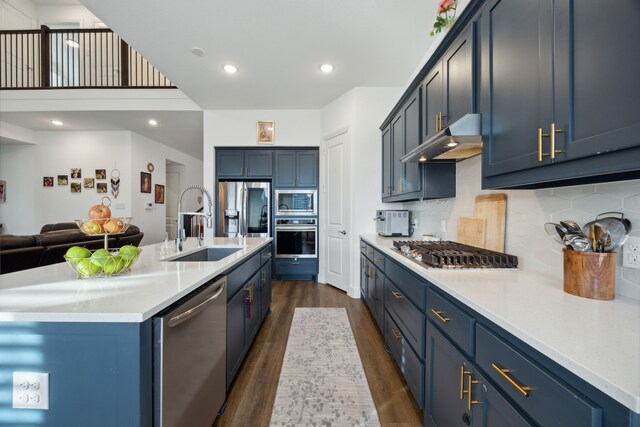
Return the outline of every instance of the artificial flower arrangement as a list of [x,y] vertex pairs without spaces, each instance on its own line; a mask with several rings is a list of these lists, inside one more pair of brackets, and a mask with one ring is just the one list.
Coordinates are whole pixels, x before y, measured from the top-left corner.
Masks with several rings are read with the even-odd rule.
[[455,19],[457,3],[457,0],[441,0],[438,9],[435,23],[433,29],[430,33],[431,37],[439,33],[444,30],[449,28],[452,26]]

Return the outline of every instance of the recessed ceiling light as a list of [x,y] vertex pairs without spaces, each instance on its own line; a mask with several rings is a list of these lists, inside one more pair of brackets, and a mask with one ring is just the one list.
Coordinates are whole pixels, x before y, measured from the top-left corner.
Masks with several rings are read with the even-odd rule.
[[320,70],[325,73],[329,73],[329,72],[333,71],[334,68],[333,65],[329,64],[323,64],[320,66]]
[[454,141],[452,141],[446,144],[448,148],[449,147],[454,147],[458,145],[458,143]]
[[229,64],[227,64],[223,66],[224,71],[225,71],[230,74],[233,74],[237,72],[238,70],[236,66]]
[[153,119],[149,119],[151,120],[148,120],[148,124],[152,126],[155,126],[159,123],[155,120]]
[[67,45],[73,48],[79,48],[79,44],[77,41],[70,39],[66,39],[65,42]]
[[424,155],[422,156],[418,159],[420,162],[424,162],[428,160],[427,159]]
[[201,57],[205,55],[205,53],[203,49],[199,47],[193,47],[191,50],[192,53],[196,56],[197,56]]
[[52,120],[51,123],[56,126],[62,126],[63,124],[63,122],[59,120]]

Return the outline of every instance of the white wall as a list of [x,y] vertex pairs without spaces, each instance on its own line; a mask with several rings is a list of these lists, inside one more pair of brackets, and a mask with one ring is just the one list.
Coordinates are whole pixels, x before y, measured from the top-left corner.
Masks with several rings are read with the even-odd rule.
[[[184,174],[180,181],[186,185],[202,185],[203,167],[203,162],[200,160],[144,137],[135,133],[131,133],[131,175],[137,186],[134,191],[131,209],[135,224],[144,224],[143,232],[145,233],[142,244],[151,244],[160,242],[164,239],[166,215],[166,204],[155,204],[155,184],[165,185],[165,203],[166,201],[166,161],[169,160],[184,165]],[[147,172],[147,163],[151,163],[155,166],[152,174],[151,193],[143,193],[139,192],[140,172]],[[185,194],[183,205],[187,210],[192,211],[198,208],[197,200],[198,192],[194,191]],[[145,203],[152,203],[152,207],[149,211],[145,207]]]
[[[88,209],[93,205],[101,202],[103,196],[111,197],[112,216],[133,216],[133,221],[145,234],[142,244],[160,243],[165,234],[165,205],[154,203],[154,184],[165,184],[166,159],[183,164],[185,168],[184,182],[188,184],[202,184],[202,161],[134,133],[128,132],[51,131],[47,132],[36,132],[37,144],[0,144],[0,179],[7,181],[7,202],[0,205],[0,223],[4,224],[3,232],[9,234],[36,234],[46,223],[67,222],[87,217]],[[97,194],[96,188],[88,189],[82,188],[81,193],[70,193],[70,186],[57,186],[57,175],[70,175],[70,168],[82,168],[82,178],[95,177],[95,169],[107,169],[107,179],[99,182],[109,183],[112,170],[116,168],[120,171],[120,191],[117,198],[112,197],[110,185],[108,194]],[[152,194],[140,193],[140,172],[146,171],[149,161],[156,167],[152,175]],[[44,188],[42,182],[44,176],[54,176],[54,187]],[[196,194],[191,198],[185,196],[185,205],[191,209],[195,208]],[[144,207],[144,202],[153,202],[153,208],[147,212]],[[83,182],[69,177],[69,182]]]
[[[321,115],[320,110],[210,110],[204,112],[204,184],[214,197],[216,193],[214,186],[215,178],[215,164],[214,147],[263,147],[267,148],[276,147],[318,147],[321,142]],[[275,121],[274,145],[257,145],[257,121]],[[213,235],[213,229],[206,229],[205,234],[209,236]]]
[[[359,234],[376,232],[374,220],[375,210],[385,208],[380,197],[382,153],[379,127],[402,94],[402,88],[371,88],[359,87],[351,90],[322,109],[322,135],[325,137],[343,129],[348,129],[350,149],[350,178],[351,220],[348,232],[350,236],[349,247],[351,275],[348,294],[355,298],[359,298]],[[323,147],[321,171],[325,168]],[[325,182],[321,172],[321,183]],[[322,201],[326,194],[321,194]]]
[[[100,202],[102,197],[109,194],[98,194],[95,187],[91,189],[82,188],[81,193],[70,193],[70,186],[57,186],[57,175],[69,175],[69,182],[82,182],[82,180],[72,180],[70,176],[70,168],[82,168],[82,178],[95,177],[95,169],[107,169],[107,180],[95,182],[108,182],[112,170],[117,166],[121,173],[121,184],[119,197],[112,200],[113,216],[131,216],[131,211],[130,136],[129,132],[36,132],[37,145],[0,145],[0,178],[7,181],[7,204],[0,204],[0,222],[5,224],[3,232],[11,234],[30,234],[38,232],[45,223],[66,222],[87,217],[88,208]],[[54,176],[54,187],[43,187],[43,176]],[[116,204],[122,205],[122,209],[116,209]]]
[[[545,222],[573,219],[581,225],[595,218],[596,214],[608,211],[621,211],[631,220],[635,230],[631,235],[640,236],[640,180],[628,181],[538,190],[521,190],[499,191],[507,193],[506,239],[505,252],[518,256],[519,268],[552,276],[561,280],[563,276],[563,266],[562,247],[546,235],[543,227]],[[473,216],[476,195],[493,192],[481,190],[481,157],[477,156],[457,163],[457,194],[455,198],[433,201],[414,202],[405,204],[405,208],[409,209],[418,216],[419,233],[414,234],[415,238],[425,233],[432,233],[440,237],[440,221],[444,218],[447,222],[447,232],[445,236],[446,240],[457,240],[457,218],[464,216]],[[616,274],[616,293],[640,300],[640,271],[621,267],[621,250],[618,250]]]

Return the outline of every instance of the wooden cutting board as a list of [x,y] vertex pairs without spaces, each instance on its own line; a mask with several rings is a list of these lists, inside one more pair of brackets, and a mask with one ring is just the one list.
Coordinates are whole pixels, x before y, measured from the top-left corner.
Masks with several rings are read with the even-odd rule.
[[487,249],[504,253],[506,220],[506,211],[507,195],[504,193],[494,193],[490,194],[485,194],[476,196],[475,203],[475,217],[485,219],[485,237],[483,247]]
[[484,247],[485,237],[485,219],[478,217],[460,217],[458,220],[458,235],[457,242],[478,247]]

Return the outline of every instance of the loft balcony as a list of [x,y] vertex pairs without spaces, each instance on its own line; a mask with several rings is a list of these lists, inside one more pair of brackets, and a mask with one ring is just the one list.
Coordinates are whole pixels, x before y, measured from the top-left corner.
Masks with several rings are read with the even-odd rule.
[[38,30],[0,30],[0,90],[25,89],[120,88],[176,88],[165,76],[116,34],[109,29],[50,29],[44,25]]

